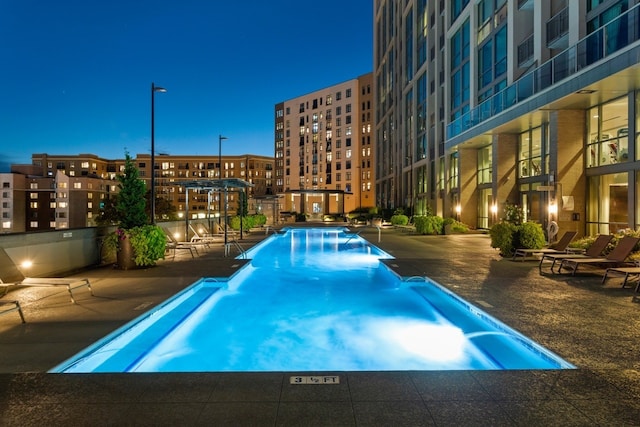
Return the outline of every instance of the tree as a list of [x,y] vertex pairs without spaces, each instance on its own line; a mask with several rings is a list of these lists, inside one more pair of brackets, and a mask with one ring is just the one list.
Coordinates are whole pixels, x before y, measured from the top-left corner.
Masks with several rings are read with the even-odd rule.
[[129,229],[147,224],[149,219],[145,211],[146,199],[145,201],[146,187],[144,181],[139,178],[139,172],[128,152],[125,152],[125,165],[123,175],[117,175],[119,192],[116,201],[116,210],[119,222],[119,226],[124,229]]

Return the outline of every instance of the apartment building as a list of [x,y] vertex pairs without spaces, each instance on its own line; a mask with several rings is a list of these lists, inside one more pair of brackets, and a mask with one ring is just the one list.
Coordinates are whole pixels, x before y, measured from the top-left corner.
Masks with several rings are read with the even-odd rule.
[[[91,154],[67,155],[41,154],[32,154],[32,165],[12,165],[10,173],[0,174],[0,183],[2,187],[0,211],[2,232],[7,233],[74,228],[93,226],[106,200],[118,191],[117,175],[123,171],[125,159],[107,160]],[[164,198],[174,207],[179,217],[184,217],[188,211],[190,218],[205,218],[211,215],[219,215],[222,209],[218,192],[190,190],[187,210],[187,192],[180,182],[207,181],[220,178],[238,178],[253,184],[247,190],[249,213],[259,212],[262,208],[261,197],[273,194],[273,175],[274,161],[272,157],[247,154],[221,157],[221,163],[217,156],[161,155],[155,157],[155,183],[156,197]],[[149,154],[138,154],[134,160],[139,168],[141,179],[145,180],[147,189],[151,188],[151,163]],[[237,192],[230,192],[228,213],[233,216],[238,210],[239,197]]]
[[507,202],[523,208],[526,218],[545,225],[555,220],[562,229],[588,234],[607,233],[628,227],[638,228],[640,184],[639,164],[640,98],[638,74],[640,53],[640,7],[637,0],[498,0],[406,1],[374,0],[374,72],[376,100],[377,203],[387,207],[414,206],[417,214],[431,211],[439,215],[456,217],[475,227],[486,228],[502,218]]
[[[248,207],[250,214],[261,210],[259,200],[265,196],[274,194],[274,157],[247,154],[239,155],[212,156],[174,155],[155,155],[155,179],[156,195],[169,201],[176,209],[179,217],[186,214],[188,206],[189,215],[193,218],[205,218],[211,213],[216,215],[221,213],[220,193],[206,190],[196,191],[190,190],[187,207],[187,193],[184,186],[179,183],[196,180],[209,181],[222,178],[237,178],[248,182],[253,185],[246,189],[248,200]],[[141,178],[145,180],[147,188],[151,188],[151,163],[150,154],[138,154],[135,160],[139,169]],[[238,203],[239,197],[237,192],[229,192],[229,214],[235,214],[238,210]]]
[[275,109],[275,190],[279,197],[279,210],[304,214],[311,220],[321,220],[330,215],[343,215],[358,209],[365,209],[375,206],[375,182],[374,121],[373,74],[369,73],[357,78],[276,104]]

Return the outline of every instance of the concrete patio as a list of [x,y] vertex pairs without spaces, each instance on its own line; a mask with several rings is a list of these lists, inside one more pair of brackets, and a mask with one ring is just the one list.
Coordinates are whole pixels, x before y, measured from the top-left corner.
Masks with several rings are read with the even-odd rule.
[[[3,298],[20,300],[28,323],[22,324],[17,312],[0,316],[0,426],[117,425],[325,425],[329,426],[406,425],[640,425],[640,305],[633,295],[633,289],[620,289],[621,279],[612,279],[603,286],[599,272],[586,270],[577,276],[539,274],[536,261],[516,262],[502,258],[490,247],[487,235],[422,236],[390,229],[382,230],[380,243],[377,229],[367,227],[360,234],[395,257],[392,268],[404,276],[428,276],[577,366],[577,370],[527,371],[472,371],[324,372],[316,374],[340,376],[340,385],[291,385],[290,378],[298,372],[250,373],[75,374],[47,374],[48,370],[84,348],[204,276],[224,277],[238,270],[245,261],[224,257],[221,245],[212,247],[193,260],[188,253],[178,253],[175,260],[163,260],[154,268],[124,271],[105,266],[76,274],[90,279],[95,297],[84,287],[73,292],[78,304],[71,304],[66,288],[14,288]],[[253,232],[240,243],[246,249],[266,236]]]

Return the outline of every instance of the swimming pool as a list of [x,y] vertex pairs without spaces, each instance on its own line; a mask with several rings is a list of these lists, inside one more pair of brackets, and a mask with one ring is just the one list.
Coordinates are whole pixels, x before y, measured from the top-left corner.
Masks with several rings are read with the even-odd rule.
[[250,262],[231,278],[205,278],[56,367],[51,372],[139,372],[306,371],[546,369],[574,368],[569,363],[427,278],[399,278],[379,260],[392,257],[345,228],[292,228],[270,237],[247,252]]

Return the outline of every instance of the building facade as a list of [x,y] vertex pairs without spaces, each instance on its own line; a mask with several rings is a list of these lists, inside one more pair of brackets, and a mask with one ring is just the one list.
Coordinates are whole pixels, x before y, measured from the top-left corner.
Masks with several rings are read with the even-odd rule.
[[[6,233],[38,231],[96,226],[96,220],[106,200],[119,191],[116,176],[124,170],[125,159],[107,160],[91,154],[65,155],[32,154],[32,165],[12,165],[11,172],[0,174],[0,183],[2,187],[0,212],[2,232]],[[273,177],[274,161],[272,157],[247,154],[232,156],[223,156],[220,163],[217,156],[160,155],[155,158],[155,184],[156,198],[164,199],[175,208],[178,217],[184,217],[188,211],[190,217],[194,219],[220,215],[222,209],[219,193],[189,191],[189,199],[187,208],[187,193],[181,182],[202,180],[209,181],[219,177],[243,179],[253,185],[247,189],[247,207],[250,214],[261,211],[260,198],[273,194]],[[151,189],[151,168],[150,155],[138,154],[134,160],[139,170],[141,179],[145,180],[147,189]],[[229,214],[235,215],[239,208],[239,195],[232,192],[229,196]]]
[[376,127],[378,164],[376,185],[378,202],[384,206],[414,207],[417,214],[429,211],[445,217],[455,217],[474,227],[487,228],[503,217],[506,204],[522,206],[526,218],[546,225],[555,220],[562,229],[588,234],[607,233],[628,227],[639,227],[640,163],[639,137],[640,111],[640,82],[637,78],[640,62],[640,6],[629,0],[501,0],[403,1],[375,0],[374,5],[374,66],[376,97]]
[[375,206],[375,165],[373,74],[369,73],[357,78],[292,99],[276,104],[275,109],[275,190],[279,197],[280,212],[293,212],[304,215],[309,219],[321,220],[330,215],[342,216],[356,210],[364,210]]

